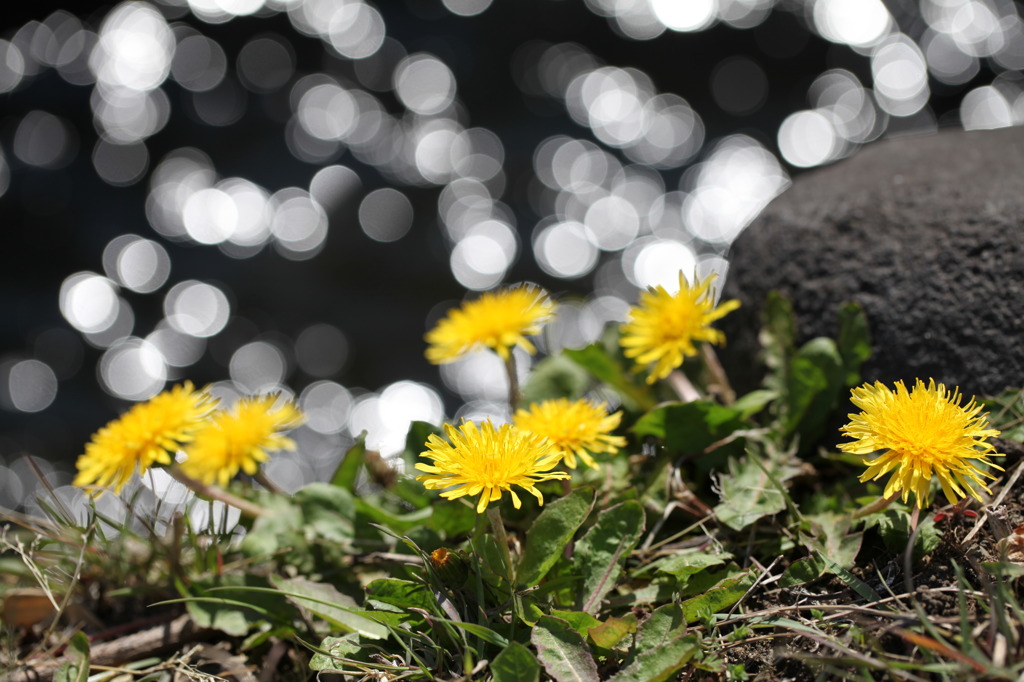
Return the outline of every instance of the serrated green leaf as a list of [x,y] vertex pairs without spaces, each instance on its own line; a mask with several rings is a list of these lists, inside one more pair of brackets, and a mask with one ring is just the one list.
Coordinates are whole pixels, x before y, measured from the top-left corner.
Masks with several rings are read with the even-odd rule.
[[633,659],[647,651],[662,646],[667,641],[685,633],[686,625],[683,612],[679,604],[664,604],[655,609],[645,621],[638,627],[634,647],[630,657]]
[[274,577],[270,580],[274,586],[280,590],[288,600],[327,621],[332,627],[342,631],[354,632],[368,638],[377,639],[387,638],[389,632],[385,626],[360,614],[359,609],[354,599],[338,591],[334,586],[322,583],[318,583],[302,578],[283,579]]
[[529,587],[537,585],[560,558],[565,547],[591,512],[596,494],[593,488],[582,487],[572,491],[569,495],[556,500],[545,506],[525,535],[526,541],[523,553],[518,566],[517,578],[522,585]]
[[490,670],[493,677],[493,682],[535,682],[539,679],[541,667],[535,656],[524,646],[517,642],[511,642],[495,657],[490,666]]
[[698,650],[698,643],[695,635],[684,635],[685,629],[680,629],[675,637],[643,652],[615,675],[609,678],[609,682],[662,682],[671,678],[691,660]]
[[327,636],[320,644],[321,651],[314,653],[309,662],[309,668],[314,671],[331,670],[339,670],[341,661],[337,660],[351,658],[362,649],[358,633],[349,633],[341,637]]
[[839,330],[837,338],[837,346],[843,361],[844,382],[847,387],[852,387],[860,383],[860,369],[863,362],[870,358],[872,351],[872,345],[867,320],[862,307],[857,303],[851,302],[842,306],[839,311]]
[[649,575],[656,572],[672,575],[683,582],[690,576],[711,567],[721,565],[732,559],[733,555],[727,552],[690,551],[677,554],[659,559],[644,566],[643,571],[638,571],[636,575]]
[[549,616],[543,616],[531,632],[531,642],[537,650],[537,655],[547,674],[556,682],[598,682],[599,678],[597,667],[592,655],[582,636],[563,620]]
[[684,403],[675,403],[656,407],[638,419],[633,428],[634,433],[639,436],[653,436],[664,440],[664,445],[669,451],[679,454],[696,454],[702,452],[707,447],[746,426],[738,410],[708,401],[701,400]]
[[613,649],[637,630],[638,619],[635,614],[629,613],[622,617],[611,616],[602,623],[588,630],[588,634],[597,646],[608,649]]
[[754,576],[749,572],[740,576],[723,581],[703,594],[683,601],[681,605],[684,619],[689,623],[719,612],[731,606],[741,599],[754,582]]
[[[764,468],[752,459],[755,455],[751,454],[740,460],[730,459],[728,467],[729,471],[719,477],[719,483],[721,503],[714,509],[717,519],[735,530],[741,530],[760,519],[777,513],[786,508],[786,502],[783,492],[775,487]],[[775,467],[775,476],[781,483],[796,474],[796,470],[786,467],[777,467],[769,460],[759,464]]]
[[364,461],[366,449],[365,443],[366,431],[363,431],[343,456],[330,480],[330,484],[336,487],[342,488],[354,493],[359,471]]
[[90,667],[90,648],[88,638],[83,632],[77,631],[69,640],[65,654],[66,660],[62,662],[54,672],[53,677],[54,682],[88,682]]
[[623,564],[636,545],[644,529],[645,519],[643,507],[636,501],[630,500],[614,506],[600,514],[596,523],[577,544],[574,557],[577,571],[583,578],[581,597],[582,610],[593,614],[599,611],[603,598],[615,585],[622,572]]
[[556,609],[552,609],[550,615],[564,620],[583,637],[586,638],[590,629],[601,625],[601,621],[594,618],[591,614],[579,611],[573,611]]

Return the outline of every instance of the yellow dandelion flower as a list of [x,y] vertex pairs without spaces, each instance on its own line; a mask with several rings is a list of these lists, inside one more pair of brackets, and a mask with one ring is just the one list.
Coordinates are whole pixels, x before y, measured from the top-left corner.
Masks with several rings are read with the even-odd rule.
[[626,357],[635,359],[638,368],[649,367],[648,384],[664,378],[683,363],[684,357],[697,354],[695,342],[702,341],[720,344],[725,340],[722,332],[711,327],[711,323],[740,306],[739,300],[730,300],[715,306],[710,286],[716,276],[712,274],[702,281],[698,279],[691,287],[680,271],[678,293],[670,294],[660,285],[641,293],[639,304],[630,310],[628,321],[621,326],[621,343]]
[[930,483],[933,475],[937,476],[947,500],[952,503],[968,494],[980,500],[975,485],[989,491],[982,477],[994,479],[994,475],[976,466],[975,461],[997,469],[987,458],[1001,456],[987,439],[999,435],[999,431],[988,427],[987,416],[973,398],[963,407],[958,388],[950,393],[945,386],[930,379],[928,385],[918,378],[913,389],[909,393],[902,381],[895,383],[895,393],[879,382],[852,389],[851,401],[863,412],[848,415],[852,421],[839,430],[855,442],[839,444],[839,450],[860,455],[884,451],[878,457],[864,463],[868,468],[860,477],[861,481],[876,480],[893,471],[885,487],[884,498],[902,491],[902,500],[906,502],[911,491],[915,494],[917,506],[923,508],[928,500]]
[[118,494],[136,471],[141,475],[156,464],[167,465],[172,462],[173,453],[194,438],[215,406],[215,400],[204,390],[196,391],[189,381],[134,406],[120,417],[112,421],[95,433],[76,463],[78,471],[73,484],[82,487],[89,486],[112,487]]
[[443,490],[441,496],[449,499],[479,495],[476,512],[483,513],[490,502],[499,501],[503,491],[508,491],[517,510],[521,505],[520,499],[511,486],[516,485],[531,493],[543,504],[542,494],[535,487],[537,483],[547,480],[569,478],[567,473],[549,471],[558,464],[560,457],[550,442],[538,436],[521,431],[510,424],[504,424],[496,429],[489,420],[479,425],[467,421],[457,428],[447,423],[444,427],[450,443],[433,433],[426,442],[427,449],[419,456],[433,459],[433,464],[417,463],[415,468],[426,473],[416,478],[428,489]]
[[573,401],[563,398],[532,404],[529,409],[520,409],[515,413],[514,423],[518,428],[550,440],[566,465],[575,470],[577,456],[590,468],[599,468],[590,453],[602,453],[613,454],[627,443],[623,437],[610,435],[613,430],[618,427],[622,416],[621,411],[608,415],[606,403],[595,404],[585,399]]
[[496,351],[503,360],[507,360],[513,348],[519,345],[532,355],[536,349],[526,337],[538,334],[541,325],[551,317],[555,306],[544,291],[536,287],[525,285],[494,292],[488,292],[450,312],[424,337],[428,344],[425,357],[435,365],[452,362],[471,350],[488,347]]
[[187,459],[180,464],[183,474],[207,484],[215,483],[224,488],[240,470],[251,475],[258,471],[260,463],[268,459],[270,451],[295,450],[295,442],[280,433],[299,426],[304,419],[300,410],[290,401],[279,402],[275,394],[239,400],[231,411],[219,411],[211,417],[209,425],[197,433],[194,440],[186,449]]

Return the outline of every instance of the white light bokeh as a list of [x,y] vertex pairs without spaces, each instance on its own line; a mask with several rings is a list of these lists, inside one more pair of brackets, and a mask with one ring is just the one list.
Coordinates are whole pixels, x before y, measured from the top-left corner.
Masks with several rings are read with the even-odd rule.
[[404,449],[406,437],[410,424],[414,421],[423,421],[439,425],[444,414],[440,397],[435,390],[426,385],[410,381],[399,381],[384,388],[379,395],[366,395],[357,399],[351,410],[348,423],[350,433],[359,434],[365,431],[367,447],[377,450],[385,457],[393,456]]
[[62,118],[44,111],[35,110],[27,113],[18,124],[14,134],[13,147],[14,155],[24,163],[41,168],[52,169],[65,167],[73,160],[77,145],[77,136],[71,125]]
[[364,233],[372,239],[379,242],[394,242],[402,238],[411,228],[414,216],[412,204],[404,193],[389,187],[373,190],[360,203],[358,214],[359,223]]
[[117,286],[108,278],[89,272],[80,272],[72,275],[65,279],[61,286],[59,300],[61,313],[71,326],[83,333],[97,333],[109,329],[117,319],[119,300]]
[[745,135],[732,135],[718,142],[705,161],[684,177],[681,189],[688,192],[683,204],[683,218],[691,233],[712,244],[727,245],[753,220],[768,203],[789,186],[790,182],[775,156],[766,150],[760,143]]
[[813,11],[814,25],[822,36],[833,42],[859,47],[873,45],[882,39],[891,29],[893,22],[890,14],[881,0],[814,0]]
[[487,10],[491,5],[494,0],[442,0],[443,5],[451,12],[459,16],[466,17],[476,16]]
[[167,322],[175,330],[188,335],[205,338],[218,334],[226,325],[230,317],[230,307],[227,297],[222,290],[214,285],[194,280],[187,280],[172,287],[165,296],[163,307]]
[[639,240],[633,244],[623,258],[623,267],[626,277],[637,287],[643,289],[659,285],[672,292],[678,291],[678,278],[680,271],[690,280],[695,270],[697,261],[695,253],[689,245],[674,240],[650,238]]
[[265,393],[280,388],[288,370],[287,361],[282,351],[275,345],[267,341],[254,341],[243,345],[234,352],[229,363],[229,373],[232,380],[245,392],[251,394]]
[[596,245],[597,239],[590,229],[584,224],[573,221],[565,221],[545,226],[539,225],[533,239],[533,248],[535,259],[542,269],[549,274],[560,278],[571,279],[581,277],[591,272],[598,262],[599,251]]
[[279,253],[285,257],[294,260],[305,260],[311,258],[321,251],[328,234],[328,218],[322,207],[310,197],[308,192],[299,188],[291,187],[277,191],[271,198],[272,215],[270,229],[275,240],[274,244]]
[[173,328],[165,321],[161,321],[153,331],[145,337],[145,340],[161,353],[167,365],[180,368],[188,367],[199,361],[206,349],[207,343],[205,338],[184,333]]
[[55,398],[59,387],[56,375],[50,366],[38,359],[8,360],[0,364],[0,406],[8,410],[26,413],[35,413],[47,409]]
[[168,76],[175,47],[174,36],[166,21],[157,9],[145,1],[132,2],[122,2],[106,15],[99,33],[99,41],[90,58],[90,65],[99,83],[113,89],[121,87],[139,91],[151,90],[160,86]]
[[339,384],[329,381],[318,381],[310,384],[302,391],[298,400],[299,405],[306,417],[306,425],[318,433],[327,434],[334,434],[342,432],[347,424],[354,400],[350,391]]
[[426,53],[417,53],[409,56],[400,63],[395,70],[394,77],[395,92],[399,99],[409,110],[422,115],[430,115],[442,112],[453,102],[456,90],[455,78],[448,66],[434,56]]
[[341,371],[348,357],[349,344],[344,332],[331,324],[319,323],[307,327],[301,331],[296,339],[294,347],[296,362],[301,370],[314,377],[329,377]]
[[665,27],[673,31],[686,32],[700,31],[710,26],[716,17],[718,6],[718,0],[649,0],[655,16]]
[[450,266],[455,279],[466,288],[472,290],[483,290],[491,288],[500,282],[515,259],[518,249],[517,239],[514,230],[505,222],[492,219],[477,224],[470,228],[454,247],[450,257]]
[[921,110],[927,103],[930,96],[927,64],[921,50],[916,43],[903,34],[898,34],[890,37],[873,51],[871,61],[874,90],[879,106],[888,113],[894,116],[910,116]]
[[829,117],[819,111],[813,110],[803,110],[790,115],[784,120],[779,129],[778,138],[780,153],[787,162],[798,167],[810,167],[820,165],[834,159],[840,147],[837,133]]
[[167,366],[161,353],[149,342],[135,338],[128,338],[110,347],[102,356],[99,363],[99,376],[102,386],[110,395],[127,400],[139,401],[151,398],[162,390],[167,380]]
[[960,110],[961,122],[965,130],[992,129],[1017,125],[1022,122],[1014,115],[1013,106],[998,88],[991,86],[981,86],[968,92],[961,101]]
[[168,279],[171,265],[170,258],[166,250],[158,243],[133,234],[126,234],[115,238],[109,242],[103,253],[103,266],[108,277],[127,289],[142,294],[151,293],[159,289]]

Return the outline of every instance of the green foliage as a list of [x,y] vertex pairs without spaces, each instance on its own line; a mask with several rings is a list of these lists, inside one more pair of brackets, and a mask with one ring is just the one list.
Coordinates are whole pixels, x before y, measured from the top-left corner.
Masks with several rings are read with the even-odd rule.
[[84,633],[79,631],[74,633],[68,643],[66,660],[58,666],[53,675],[54,682],[86,682],[89,678],[89,668],[90,648],[88,638]]
[[517,575],[520,584],[530,587],[535,586],[544,578],[560,557],[563,550],[589,515],[594,505],[595,491],[587,486],[575,490],[570,494],[547,505],[537,517],[526,536],[526,541],[523,553],[518,566]]
[[537,657],[550,677],[557,682],[595,682],[599,680],[598,670],[592,654],[583,637],[566,621],[550,616],[543,616],[531,631],[530,640],[537,651]]
[[[328,482],[310,484],[289,495],[239,482],[232,490],[260,511],[236,534],[192,527],[188,518],[146,535],[145,524],[93,516],[90,527],[76,527],[57,498],[44,504],[55,526],[34,529],[40,539],[28,551],[0,535],[0,595],[33,581],[78,603],[95,594],[174,609],[235,643],[252,662],[287,645],[300,678],[310,671],[359,679],[471,679],[490,682],[707,679],[740,681],[769,670],[770,662],[755,655],[783,643],[794,652],[787,665],[822,679],[1019,679],[1024,672],[1020,598],[1023,570],[1004,539],[998,560],[972,564],[955,584],[959,623],[924,611],[925,587],[904,595],[901,580],[881,579],[882,566],[917,569],[946,559],[921,560],[939,550],[959,557],[968,524],[944,526],[898,502],[872,513],[853,511],[875,500],[857,480],[864,459],[830,452],[830,429],[872,348],[863,311],[852,303],[839,309],[837,338],[800,339],[789,301],[775,294],[766,302],[762,339],[765,384],[731,401],[731,391],[706,389],[727,383],[701,355],[678,368],[700,397],[692,400],[673,395],[670,381],[647,386],[622,358],[613,325],[600,342],[538,360],[521,389],[524,403],[558,397],[603,399],[625,414],[617,434],[630,443],[596,470],[577,469],[570,480],[542,482],[543,507],[526,493],[517,509],[507,494],[481,516],[469,500],[445,500],[416,481],[416,464],[437,424],[413,422],[395,469],[360,436],[343,454]],[[1009,438],[1024,441],[1024,393],[1010,391],[985,401],[993,424]],[[63,682],[85,682],[89,677],[89,642],[78,632],[54,678]],[[98,529],[118,525],[108,541]],[[86,590],[68,577],[81,575]]]
[[593,614],[600,612],[603,597],[613,589],[627,559],[637,543],[644,528],[644,511],[640,504],[634,501],[626,501],[610,508],[600,515],[596,523],[581,539],[576,547],[575,564],[582,578],[582,589],[579,595],[579,602],[583,611]]

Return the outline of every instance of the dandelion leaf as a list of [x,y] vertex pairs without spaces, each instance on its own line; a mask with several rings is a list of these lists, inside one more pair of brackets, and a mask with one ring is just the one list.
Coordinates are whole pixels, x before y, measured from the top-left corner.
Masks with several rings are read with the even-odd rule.
[[370,639],[382,639],[387,637],[388,629],[383,625],[361,614],[354,599],[340,592],[332,585],[314,582],[303,578],[294,578],[288,579],[272,578],[271,582],[291,602],[328,622],[333,629],[348,632],[355,632]]
[[[679,454],[697,454],[746,425],[740,411],[709,401],[694,401],[686,403],[679,403],[660,406],[648,412],[637,421],[633,431],[638,436],[651,436],[662,439],[667,449],[671,452]],[[742,449],[742,438],[733,446]]]
[[645,518],[643,508],[639,502],[630,500],[614,506],[602,513],[595,524],[576,545],[575,566],[584,579],[581,597],[582,610],[595,615],[599,611],[603,598],[615,585],[622,572],[623,564],[636,545],[643,531]]
[[710,618],[714,614],[733,605],[743,597],[753,584],[755,578],[751,572],[746,572],[738,576],[727,578],[702,594],[683,601],[681,605],[683,617],[687,623]]
[[613,649],[637,631],[637,616],[633,613],[628,613],[623,617],[611,616],[602,623],[589,629],[588,633],[591,639],[597,646],[607,649]]
[[598,682],[599,678],[597,667],[592,654],[583,637],[564,620],[550,616],[543,616],[531,632],[530,639],[537,651],[538,657],[548,676],[556,682]]
[[541,667],[535,656],[524,646],[517,642],[511,642],[498,654],[490,665],[490,669],[494,682],[535,682],[539,679]]
[[344,659],[350,659],[362,650],[358,633],[349,633],[341,637],[331,636],[325,638],[321,643],[318,651],[311,657],[308,666],[313,671],[330,671],[343,670]]
[[589,515],[593,507],[595,492],[593,488],[583,487],[575,490],[568,496],[558,499],[545,506],[525,535],[525,547],[518,568],[517,576],[520,583],[525,586],[530,587],[537,585],[560,558],[565,547]]
[[760,519],[777,513],[786,507],[785,493],[776,486],[795,475],[797,471],[794,467],[777,464],[768,458],[761,462],[754,453],[740,460],[730,459],[727,473],[719,476],[718,483],[721,502],[714,510],[719,521],[736,530],[741,530]]
[[[637,652],[622,670],[610,678],[608,682],[660,682],[671,679],[684,667],[697,652],[698,644],[696,635],[686,635],[685,623],[681,617],[679,606],[674,604],[664,606],[656,610],[637,632]],[[641,642],[645,643],[641,650]]]

